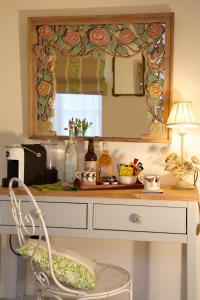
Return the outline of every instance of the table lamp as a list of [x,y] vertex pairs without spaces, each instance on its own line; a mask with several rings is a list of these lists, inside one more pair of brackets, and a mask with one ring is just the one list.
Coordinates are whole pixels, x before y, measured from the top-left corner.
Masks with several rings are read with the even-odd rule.
[[[172,128],[179,128],[180,130],[179,134],[181,138],[181,161],[185,160],[184,159],[184,137],[186,133],[186,129],[189,128],[195,127],[199,125],[196,121],[192,111],[192,103],[189,101],[175,101],[173,104],[169,117],[167,121],[167,127]],[[175,188],[180,189],[191,189],[195,187],[191,184],[185,181],[181,180],[176,184]]]

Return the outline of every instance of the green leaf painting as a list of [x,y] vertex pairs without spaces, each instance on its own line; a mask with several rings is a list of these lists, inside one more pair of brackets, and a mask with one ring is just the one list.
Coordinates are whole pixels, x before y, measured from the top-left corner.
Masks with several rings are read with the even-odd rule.
[[117,32],[119,30],[119,26],[115,24],[111,24],[110,26],[109,24],[109,30],[113,32]]
[[128,50],[125,46],[119,45],[118,45],[116,50],[118,54],[120,54],[124,56],[128,56]]
[[121,25],[121,28],[123,29],[127,29],[131,26],[129,25],[131,24],[125,23]]
[[71,55],[74,56],[78,55],[81,49],[81,47],[79,46],[75,46],[75,48],[74,46],[70,52]]
[[135,24],[134,26],[136,33],[140,35],[141,34],[145,31],[145,24]]

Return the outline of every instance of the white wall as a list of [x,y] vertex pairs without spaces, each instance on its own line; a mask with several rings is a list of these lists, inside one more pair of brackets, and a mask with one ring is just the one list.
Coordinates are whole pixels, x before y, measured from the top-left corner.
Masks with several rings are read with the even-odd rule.
[[[193,101],[194,110],[198,112],[200,95],[199,88],[199,78],[200,62],[199,58],[200,38],[198,31],[200,27],[200,20],[199,16],[200,6],[199,0],[122,0],[103,0],[99,1],[89,0],[55,0],[0,0],[0,36],[1,40],[0,53],[1,60],[0,69],[0,87],[1,95],[0,102],[1,106],[0,113],[0,176],[5,176],[5,160],[3,156],[3,145],[25,142],[33,142],[27,140],[28,109],[27,70],[26,24],[27,16],[108,14],[121,13],[175,12],[174,64],[173,73],[173,99],[184,99]],[[175,244],[141,243],[125,241],[92,241],[70,239],[70,245],[82,249],[87,252],[104,261],[108,260],[122,265],[134,271],[135,295],[134,300],[185,300],[184,279],[182,282],[182,290],[180,285],[181,279],[180,271],[182,267],[184,276],[184,266],[181,266],[181,247]],[[157,172],[163,174],[163,161],[171,146],[159,144],[113,143],[108,144],[115,162],[120,159],[129,160],[134,157],[138,157],[144,162],[146,172]],[[199,138],[200,130],[198,127],[187,137],[186,148],[188,155],[192,154],[199,155],[200,142]],[[5,272],[1,272],[0,296],[9,297],[14,297],[14,266],[11,271],[6,270],[10,275],[11,282],[10,287],[6,286]],[[171,149],[179,148],[179,141],[174,133]],[[171,182],[171,178],[164,176],[162,181]],[[84,150],[84,144],[80,148]],[[62,164],[60,155],[60,165]]]

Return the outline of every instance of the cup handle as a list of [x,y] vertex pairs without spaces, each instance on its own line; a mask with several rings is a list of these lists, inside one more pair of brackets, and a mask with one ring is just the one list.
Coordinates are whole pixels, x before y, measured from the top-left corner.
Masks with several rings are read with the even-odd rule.
[[138,179],[144,186],[144,182],[143,175],[141,174],[139,174],[137,178],[138,178]]

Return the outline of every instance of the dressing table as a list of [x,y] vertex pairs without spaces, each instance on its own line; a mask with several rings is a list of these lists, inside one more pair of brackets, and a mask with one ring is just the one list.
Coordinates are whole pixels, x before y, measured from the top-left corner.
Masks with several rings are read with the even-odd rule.
[[[76,191],[53,191],[41,192],[35,189],[30,189],[43,210],[46,217],[49,234],[53,236],[83,237],[87,238],[133,240],[134,241],[147,241],[170,242],[186,244],[187,254],[187,300],[198,300],[198,261],[200,253],[199,238],[196,234],[197,226],[200,222],[199,207],[199,197],[197,189],[187,191],[175,190],[168,186],[162,186],[164,193],[160,194],[145,194],[140,190],[116,190]],[[8,191],[6,188],[0,188],[0,234],[15,234],[15,229],[10,210]],[[55,212],[60,217],[55,219]],[[20,195],[20,189],[18,191]]]

